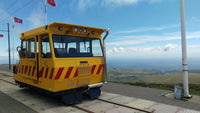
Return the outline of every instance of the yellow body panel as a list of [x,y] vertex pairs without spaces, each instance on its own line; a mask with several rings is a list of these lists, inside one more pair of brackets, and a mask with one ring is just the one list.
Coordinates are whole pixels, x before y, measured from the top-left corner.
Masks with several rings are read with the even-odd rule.
[[[101,42],[101,48],[102,46],[101,35],[104,31],[104,29],[91,27],[68,24],[55,22],[51,24],[26,32],[20,34],[20,39],[25,40],[33,38],[36,40],[38,36],[38,42],[35,41],[35,58],[20,58],[20,63],[15,65],[17,68],[17,74],[14,74],[14,80],[33,86],[53,92],[57,92],[77,88],[82,87],[86,87],[89,85],[104,82],[104,57],[84,57],[56,58],[54,52],[52,37],[52,34],[57,34],[62,35],[73,36],[93,38],[99,38]],[[52,53],[52,58],[42,58],[41,47],[41,35],[49,35],[50,48]],[[75,33],[73,28],[83,29],[87,29],[87,33]],[[61,30],[57,27],[62,27],[62,30]],[[96,32],[93,35],[92,32]]]

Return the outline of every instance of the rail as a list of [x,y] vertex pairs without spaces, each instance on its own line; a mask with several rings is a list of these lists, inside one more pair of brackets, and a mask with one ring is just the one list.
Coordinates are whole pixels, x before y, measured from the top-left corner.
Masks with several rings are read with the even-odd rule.
[[[132,109],[143,112],[148,113],[154,113],[154,109],[153,111],[149,111],[137,108],[125,105],[117,103],[102,99],[97,99],[97,100],[112,104],[127,108]],[[88,113],[94,113],[94,112],[83,108],[76,105],[71,106],[77,109],[81,110]],[[1,78],[0,79],[0,80],[8,83],[16,86],[16,84],[12,82],[5,80]],[[4,74],[3,76],[5,76],[12,77],[9,75]]]
[[103,38],[103,46],[104,60],[104,82],[106,85],[107,81],[107,68],[106,55],[106,47],[105,40],[107,37],[109,33],[109,29],[105,29],[104,31],[106,32],[105,36]]
[[150,111],[145,110],[133,107],[121,104],[109,101],[102,99],[96,99],[98,100],[112,104],[113,104],[124,107],[136,110],[147,113],[154,113],[154,110]]

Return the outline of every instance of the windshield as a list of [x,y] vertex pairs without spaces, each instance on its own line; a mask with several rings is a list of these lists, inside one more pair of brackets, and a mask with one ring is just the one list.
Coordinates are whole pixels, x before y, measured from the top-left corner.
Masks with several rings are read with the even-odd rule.
[[103,56],[102,50],[100,42],[100,40],[95,38],[76,37],[74,36],[56,35],[52,35],[54,48],[55,56],[55,57],[59,58],[72,57],[99,57]]

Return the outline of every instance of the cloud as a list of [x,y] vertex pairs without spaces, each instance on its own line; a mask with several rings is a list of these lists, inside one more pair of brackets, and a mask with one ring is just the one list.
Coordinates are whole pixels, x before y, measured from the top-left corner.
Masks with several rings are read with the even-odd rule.
[[113,5],[111,6],[116,6],[129,5],[134,5],[138,3],[138,2],[142,0],[104,0],[103,3],[103,5],[108,6]]
[[9,13],[8,15],[8,12],[3,9],[2,10],[0,6],[0,14],[1,12],[0,19],[0,23],[7,21],[8,21],[8,18],[11,22],[12,17]]
[[172,50],[173,49],[179,48],[180,50],[180,47],[179,46],[175,44],[169,44],[171,43],[167,44],[161,47],[118,47],[120,48],[115,47],[111,49],[109,49],[107,50],[107,54],[112,55],[120,54],[121,55],[127,55],[131,53],[129,52],[134,52],[132,53],[139,52],[144,52],[142,53],[149,52],[154,52],[152,51],[156,52],[154,51],[159,52],[167,52]]
[[191,17],[191,22],[198,23],[200,23],[200,19],[196,17]]
[[141,44],[143,42],[138,41],[134,40],[136,41],[128,40],[124,40],[126,41],[120,41],[110,42],[106,42],[106,45],[110,46],[114,46],[113,45],[115,46],[122,45],[130,45]]
[[84,11],[86,9],[95,5],[95,4],[94,0],[79,0],[77,9],[80,11]]
[[[167,34],[166,32],[163,36],[162,33],[160,36],[152,35],[134,35],[122,36],[118,37],[120,36],[114,36],[117,38],[114,40],[111,41],[113,42],[107,42],[107,45],[110,46],[118,46],[133,45],[146,43],[153,42],[164,41],[177,40],[181,40],[181,33],[179,32],[180,33],[174,32],[176,33],[171,33],[171,35],[167,35]],[[186,38],[188,39],[191,39],[200,38],[200,31],[195,31],[197,32],[189,32],[185,33],[187,34]]]
[[157,3],[162,1],[164,0],[148,0],[149,3]]
[[109,50],[106,52],[110,54],[111,52],[111,54],[120,53],[124,51],[124,48],[123,47],[115,48],[117,47],[114,48]]
[[117,34],[120,33],[122,34],[129,33],[144,32],[149,31],[159,31],[171,28],[175,28],[181,26],[177,24],[176,25],[172,25],[157,27],[143,27],[135,29],[130,30],[126,30],[117,32]]
[[179,36],[161,36],[147,35],[143,35],[139,36],[135,35],[132,35],[128,36],[122,36],[117,39],[116,38],[114,42],[114,40],[111,42],[107,42],[107,45],[111,46],[115,45],[114,46],[122,45],[120,46],[125,45],[123,46],[128,45],[133,45],[145,43],[150,42],[164,41],[171,40],[181,39],[181,37]]
[[200,48],[200,45],[188,45],[189,48]]
[[81,13],[90,8],[91,7],[96,6],[94,5],[98,5],[98,1],[96,0],[73,0],[68,3],[70,4],[62,4],[62,8],[66,8],[68,6],[70,9],[74,11],[74,10],[78,10],[78,12],[82,12]]
[[[162,0],[78,0],[76,1],[74,0],[72,1],[68,4],[69,6],[72,10],[76,9],[81,12],[85,11],[85,10],[90,8],[91,7],[95,6],[99,7],[101,5],[103,7],[117,7],[131,5],[135,5],[139,3],[140,2],[156,3],[157,2],[164,1]],[[65,8],[67,6],[65,5],[61,6]]]
[[162,0],[103,0],[102,2],[103,6],[111,6],[115,7],[120,6],[131,5],[135,5],[139,3],[140,2],[147,2],[152,4],[153,3],[158,3],[164,1]]
[[42,26],[46,23],[44,21],[45,19],[44,14],[43,11],[42,7],[43,9],[43,4],[41,3],[38,5],[41,6],[36,8],[38,9],[33,10],[29,17],[25,19],[28,20],[30,22],[31,28],[34,28]]
[[177,47],[179,45],[173,44],[169,44],[165,45],[165,47],[163,49],[163,51],[168,51]]

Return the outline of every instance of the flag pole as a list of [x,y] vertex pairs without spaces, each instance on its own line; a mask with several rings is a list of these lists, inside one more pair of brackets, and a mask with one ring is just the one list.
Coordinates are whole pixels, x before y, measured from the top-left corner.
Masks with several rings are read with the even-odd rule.
[[9,68],[11,71],[11,63],[10,50],[10,34],[9,23],[7,23],[8,29],[8,49],[9,61]]
[[13,27],[12,31],[12,35],[13,45],[13,65],[14,63],[14,15],[12,19],[13,19],[12,29]]
[[182,65],[183,71],[182,69],[183,79],[184,95],[185,98],[190,98],[192,97],[189,93],[188,77],[188,72],[187,57],[187,53],[186,40],[185,25],[185,19],[184,4],[184,0],[180,0],[180,4],[181,16],[181,37],[182,41],[181,39],[182,43]]
[[45,23],[47,26],[47,0],[43,0],[45,1]]

